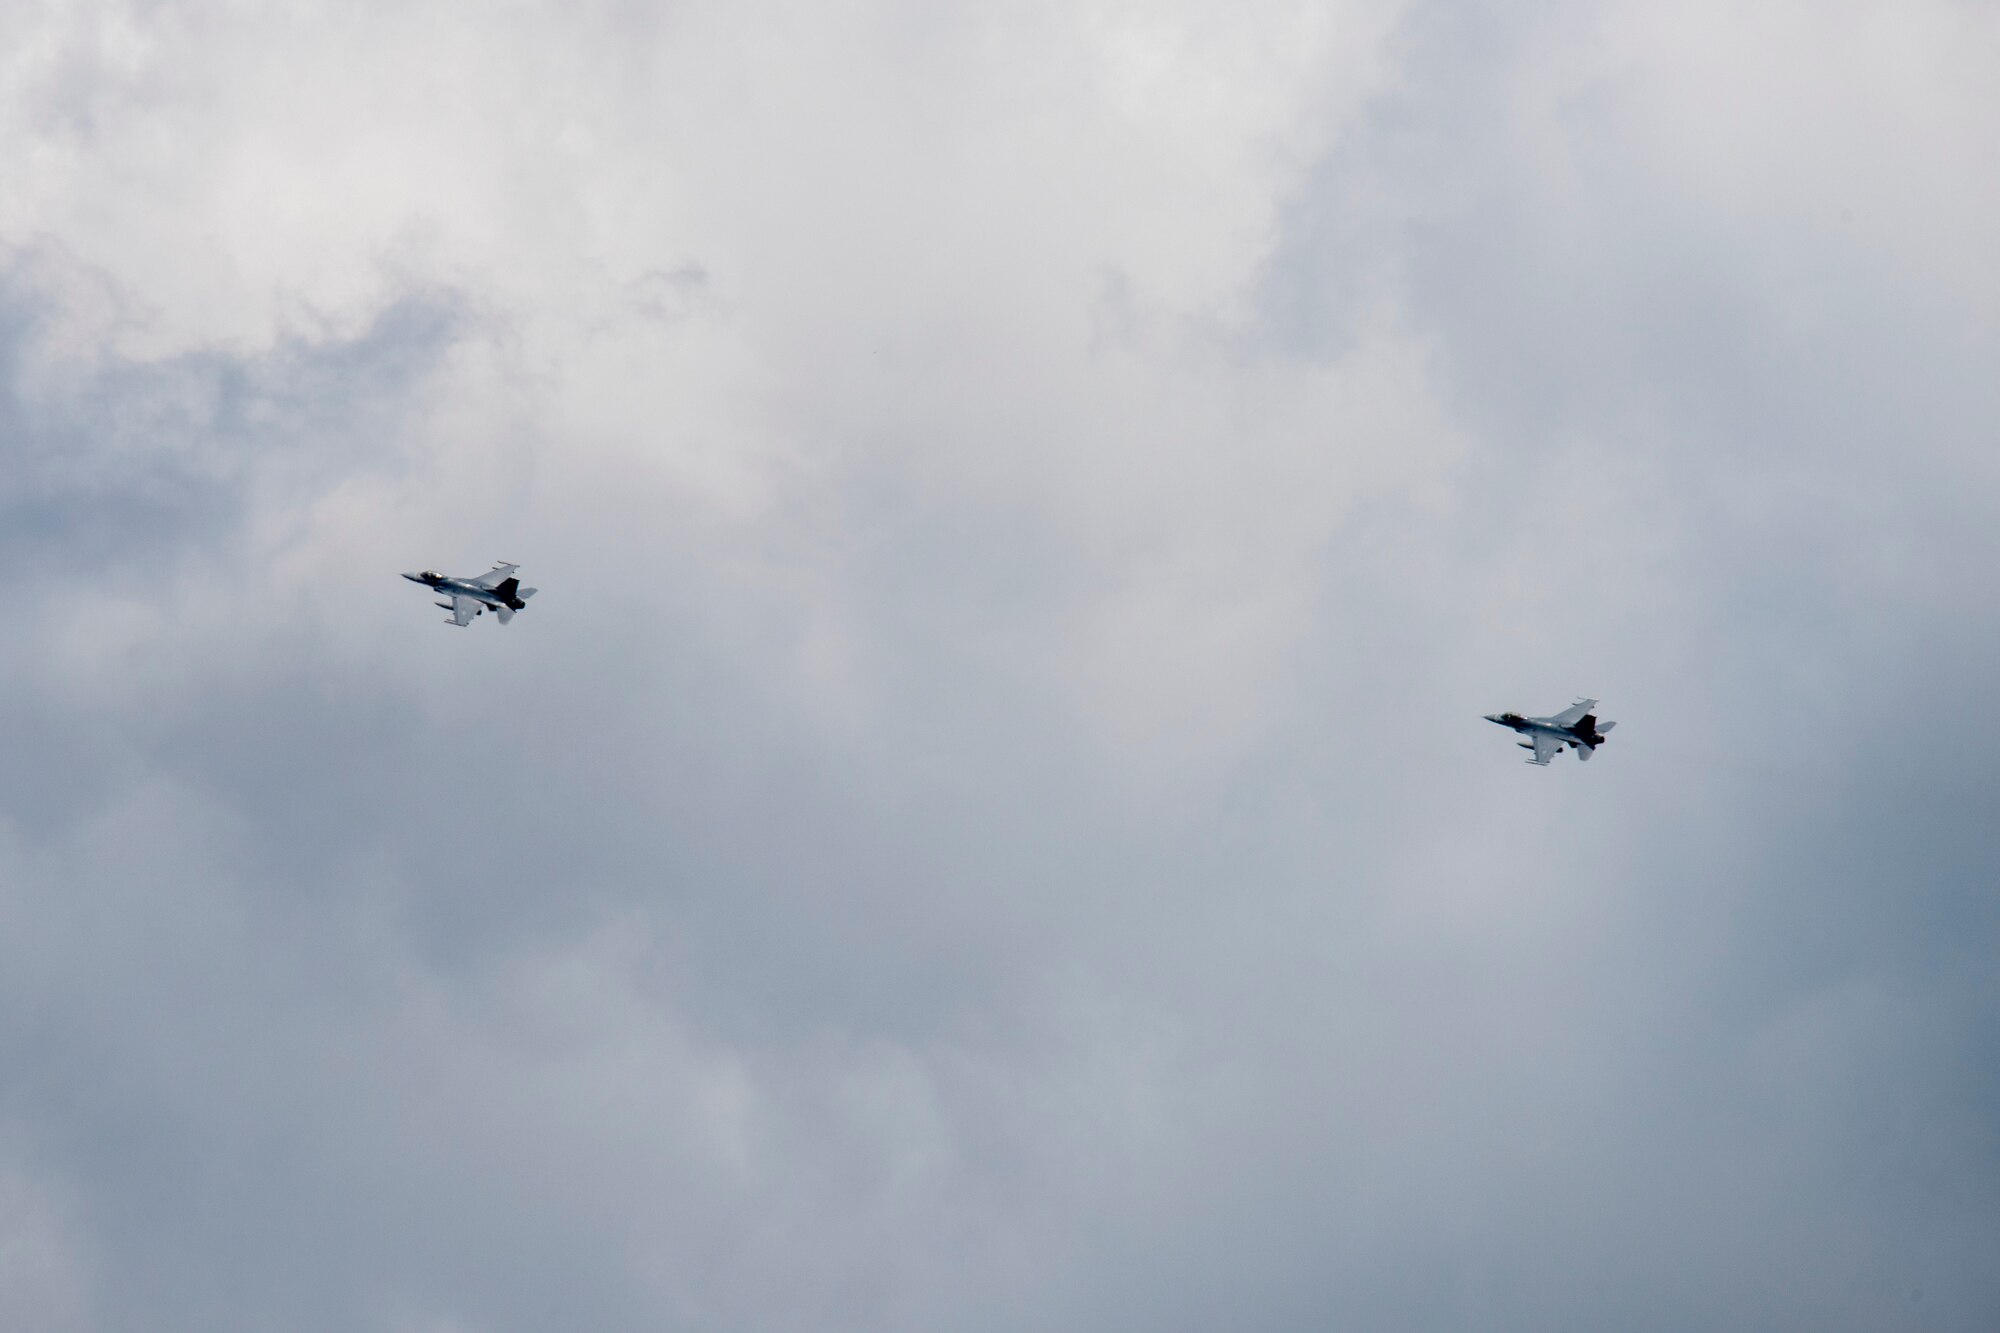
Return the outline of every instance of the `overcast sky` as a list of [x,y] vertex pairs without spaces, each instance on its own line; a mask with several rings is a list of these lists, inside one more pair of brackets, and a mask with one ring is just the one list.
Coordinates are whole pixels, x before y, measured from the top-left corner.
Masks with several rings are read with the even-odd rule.
[[[47,1333],[752,1331],[1965,1330],[2000,1327],[2000,450],[2000,9],[1982,1],[752,0],[231,4],[15,0],[0,17],[0,1324]],[[515,623],[454,630],[398,572],[504,560],[543,592]],[[1487,711],[1553,712],[1586,692],[1621,726],[1594,762],[1530,771]]]

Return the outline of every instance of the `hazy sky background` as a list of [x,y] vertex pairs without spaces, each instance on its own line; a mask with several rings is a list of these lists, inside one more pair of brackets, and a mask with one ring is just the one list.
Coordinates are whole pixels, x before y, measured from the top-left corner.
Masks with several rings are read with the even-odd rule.
[[[0,1307],[7,1327],[67,1332],[691,1330],[1989,1330],[2000,1325],[2000,581],[1999,8],[1972,0],[1760,4],[787,0],[259,5],[18,1],[0,20]],[[514,625],[451,630],[398,571],[498,560],[544,590]],[[1587,691],[1622,725],[1595,761],[1530,772],[1485,711],[1552,712]]]

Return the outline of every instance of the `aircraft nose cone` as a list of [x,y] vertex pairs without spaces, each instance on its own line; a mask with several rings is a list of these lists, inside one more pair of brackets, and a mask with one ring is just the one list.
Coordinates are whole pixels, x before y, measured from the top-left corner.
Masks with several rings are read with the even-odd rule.
[[405,579],[421,583],[423,580],[420,574],[404,572],[402,575]]
[[1502,721],[1501,715],[1497,714],[1484,715],[1486,721],[1498,723]]

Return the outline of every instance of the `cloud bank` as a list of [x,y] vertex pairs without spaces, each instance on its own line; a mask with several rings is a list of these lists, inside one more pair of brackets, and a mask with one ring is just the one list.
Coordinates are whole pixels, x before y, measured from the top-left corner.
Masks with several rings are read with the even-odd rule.
[[[18,4],[0,20],[0,542],[10,592],[0,691],[0,1309],[46,1330],[1015,1329],[1989,1329],[2000,1314],[2000,1006],[1993,777],[1995,479],[1994,16],[1958,3],[1763,6],[1094,3],[475,6]],[[446,631],[395,572],[513,559],[545,592],[512,627]],[[1555,710],[1585,690],[1624,724],[1595,763],[1528,774],[1482,712]]]

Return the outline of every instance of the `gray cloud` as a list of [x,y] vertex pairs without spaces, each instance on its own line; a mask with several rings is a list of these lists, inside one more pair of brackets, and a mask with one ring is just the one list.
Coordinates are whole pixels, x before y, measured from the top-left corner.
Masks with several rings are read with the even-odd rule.
[[[772,52],[810,117],[756,78],[756,15],[719,11],[416,29],[313,19],[305,37],[220,17],[199,50],[244,78],[152,106],[183,174],[158,172],[119,98],[63,84],[94,116],[56,133],[29,104],[0,133],[41,150],[32,200],[0,216],[5,534],[16,631],[0,658],[0,1303],[69,1329],[1004,1328],[1986,1328],[2000,1302],[1986,1259],[2000,1239],[1990,724],[1978,706],[2000,648],[1979,608],[1992,559],[1990,317],[1925,265],[1965,230],[1902,207],[1843,221],[1841,176],[1932,183],[1895,126],[1989,120],[1928,6],[1700,41],[1715,14],[1663,26],[1620,6],[1347,8],[1310,31],[1281,11],[1019,14],[1019,38],[979,18],[856,5],[795,20]],[[519,559],[546,591],[513,626],[444,630],[395,571]],[[1557,706],[1586,688],[1625,724],[1595,762],[1528,774],[1480,712]],[[1789,46],[1789,95],[1868,126],[1847,162],[1733,71],[1771,42]],[[450,109],[415,115],[420,81],[333,102],[353,55],[379,46],[398,69],[453,50]],[[1853,56],[1866,23],[1897,24],[1929,81]],[[194,49],[179,26],[131,14],[136,67]],[[92,221],[128,198],[149,199],[159,229]],[[86,129],[95,166],[48,169]],[[1719,141],[1704,96],[1742,113]],[[325,180],[271,167],[314,153]],[[274,98],[269,68],[316,97]]]

